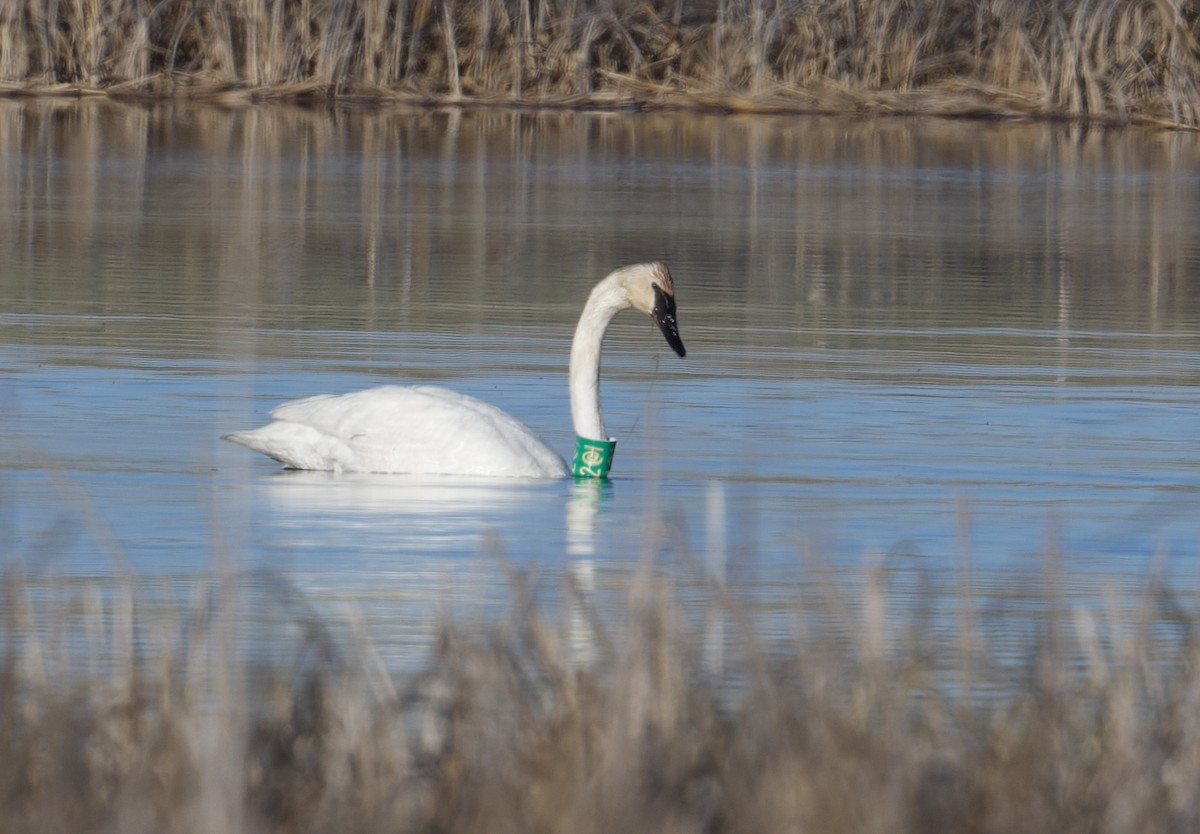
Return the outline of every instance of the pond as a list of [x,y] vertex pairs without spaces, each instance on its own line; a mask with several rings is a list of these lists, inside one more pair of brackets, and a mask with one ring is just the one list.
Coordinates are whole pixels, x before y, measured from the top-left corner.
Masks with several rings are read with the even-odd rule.
[[[510,566],[555,584],[566,565],[605,589],[650,555],[682,576],[719,576],[753,607],[768,609],[809,583],[814,559],[851,577],[882,562],[899,582],[923,576],[953,594],[1006,595],[1055,557],[1072,595],[1140,585],[1157,570],[1184,592],[1194,588],[1200,539],[1200,137],[1170,132],[1084,129],[1060,124],[500,111],[373,111],[0,101],[0,457],[0,548],[28,573],[102,578],[127,572],[184,585],[217,569],[285,576],[297,594],[366,610],[397,654],[420,643],[435,612],[505,599]],[[293,398],[392,383],[437,383],[484,399],[516,415],[566,456],[574,448],[564,374],[573,327],[590,286],[618,265],[661,258],[673,272],[686,359],[676,358],[645,316],[619,315],[606,339],[602,383],[607,430],[619,440],[611,482],[600,484],[289,472],[219,436],[264,423],[272,406]]]

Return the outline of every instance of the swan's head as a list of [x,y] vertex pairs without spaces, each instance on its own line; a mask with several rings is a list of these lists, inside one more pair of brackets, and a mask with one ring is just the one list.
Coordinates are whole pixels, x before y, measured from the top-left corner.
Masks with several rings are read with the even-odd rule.
[[673,282],[667,266],[660,262],[649,262],[626,267],[618,271],[624,293],[631,306],[651,316],[672,349],[681,357],[686,356],[686,350],[678,332]]

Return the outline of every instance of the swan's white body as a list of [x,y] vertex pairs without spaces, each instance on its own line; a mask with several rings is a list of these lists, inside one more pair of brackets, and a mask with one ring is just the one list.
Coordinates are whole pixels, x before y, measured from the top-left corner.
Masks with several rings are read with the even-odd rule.
[[506,475],[514,477],[551,478],[564,477],[569,473],[564,460],[524,425],[500,409],[478,399],[443,388],[431,386],[384,386],[342,395],[320,395],[283,404],[270,412],[274,422],[257,430],[229,435],[229,439],[270,456],[292,469],[455,475]]
[[[342,395],[320,395],[286,403],[271,411],[272,422],[258,429],[226,435],[227,439],[269,456],[293,469],[392,473],[541,478],[564,478],[571,472],[564,460],[527,427],[497,407],[475,398],[434,386],[384,386]],[[648,263],[617,269],[594,288],[583,311],[572,343],[569,378],[572,418],[577,436],[606,440],[599,402],[600,351],[606,327],[616,313],[632,306],[651,314],[679,355],[684,355],[674,320],[673,283],[664,264]]]

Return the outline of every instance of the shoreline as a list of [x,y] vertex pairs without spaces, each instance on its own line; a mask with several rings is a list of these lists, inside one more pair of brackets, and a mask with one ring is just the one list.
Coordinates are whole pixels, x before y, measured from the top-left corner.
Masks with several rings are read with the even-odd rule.
[[383,110],[402,107],[420,110],[461,109],[630,114],[671,112],[704,115],[875,118],[926,118],[987,122],[1057,123],[1102,129],[1133,127],[1196,132],[1200,127],[1144,114],[1073,114],[1030,106],[1023,108],[993,104],[981,98],[930,91],[822,94],[795,93],[753,97],[733,91],[726,93],[665,92],[652,95],[637,95],[615,91],[584,96],[568,95],[518,98],[496,95],[453,95],[384,89],[338,91],[334,86],[298,85],[256,87],[225,83],[203,86],[171,85],[149,89],[123,84],[106,88],[67,83],[48,85],[0,85],[0,100],[105,100],[122,104],[187,103],[231,107],[286,105],[308,108]]
[[985,5],[960,0],[921,5],[901,0],[824,0],[819,3],[763,3],[758,0],[605,0],[491,0],[483,4],[460,0],[340,0],[332,6],[272,0],[188,0],[149,7],[137,0],[62,5],[49,15],[30,3],[0,12],[0,97],[105,97],[122,100],[194,99],[234,105],[280,101],[359,106],[482,107],[632,111],[673,109],[754,114],[890,115],[1064,121],[1102,126],[1133,125],[1200,130],[1200,12],[1169,0],[1067,0],[1001,0]]

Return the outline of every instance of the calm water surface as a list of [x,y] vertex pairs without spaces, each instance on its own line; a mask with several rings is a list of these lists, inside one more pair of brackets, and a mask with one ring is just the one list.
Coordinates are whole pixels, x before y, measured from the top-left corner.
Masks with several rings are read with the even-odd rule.
[[[1183,590],[1194,587],[1200,540],[1200,138],[1143,131],[1086,132],[1053,126],[642,115],[314,112],[0,102],[0,548],[29,571],[100,577],[129,569],[184,582],[218,567],[280,572],[315,598],[351,603],[386,621],[397,599],[424,611],[506,595],[496,552],[553,584],[570,562],[603,586],[649,553],[688,575],[716,569],[754,605],[799,592],[814,557],[854,575],[874,559],[954,585],[968,563],[973,592],[984,597],[1060,553],[1068,586],[1085,595],[1112,584],[1138,587],[1153,567]],[[607,428],[620,440],[611,484],[497,483],[280,472],[274,463],[217,438],[263,422],[270,407],[289,398],[395,382],[441,383],[509,409],[566,455],[572,447],[564,368],[574,321],[591,284],[620,263],[663,258],[673,268],[687,359],[676,359],[647,321],[630,313],[616,321],[606,344],[603,390]]]

